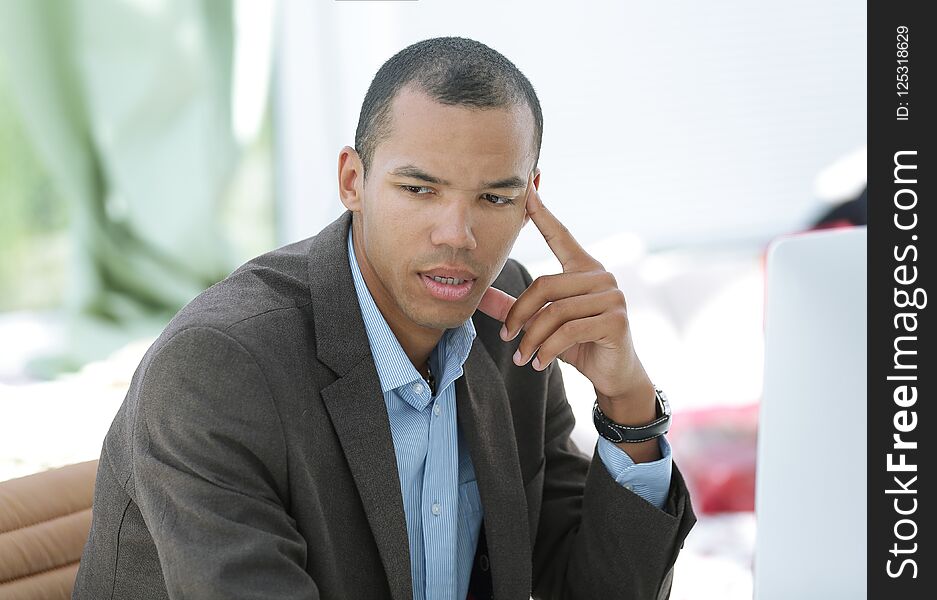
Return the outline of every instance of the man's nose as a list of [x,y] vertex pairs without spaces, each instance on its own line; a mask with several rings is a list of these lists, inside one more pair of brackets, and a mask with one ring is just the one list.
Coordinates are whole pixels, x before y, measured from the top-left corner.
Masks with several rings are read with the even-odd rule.
[[431,240],[434,245],[443,245],[462,250],[474,250],[477,246],[473,231],[472,210],[470,203],[463,200],[454,200],[444,204],[435,217],[436,221],[431,236]]

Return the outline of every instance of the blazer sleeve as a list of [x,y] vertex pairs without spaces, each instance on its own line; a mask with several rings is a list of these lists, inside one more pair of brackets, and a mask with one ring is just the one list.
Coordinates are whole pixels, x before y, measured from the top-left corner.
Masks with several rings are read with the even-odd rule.
[[172,598],[236,598],[319,599],[316,585],[305,569],[307,546],[287,511],[286,448],[282,428],[263,373],[247,350],[225,332],[207,327],[192,327],[176,334],[155,354],[140,383],[133,439],[132,490],[158,553],[168,594]]
[[[670,485],[662,510],[614,481],[595,447],[591,460],[580,451],[570,437],[575,424],[575,418],[567,399],[560,369],[555,361],[546,371],[547,381],[544,445],[545,465],[542,501],[533,553],[533,599],[572,600],[589,598],[646,599],[666,600],[670,595],[674,564],[686,536],[696,521],[686,486],[677,464],[673,461]],[[528,271],[518,264],[526,286],[532,281]]]

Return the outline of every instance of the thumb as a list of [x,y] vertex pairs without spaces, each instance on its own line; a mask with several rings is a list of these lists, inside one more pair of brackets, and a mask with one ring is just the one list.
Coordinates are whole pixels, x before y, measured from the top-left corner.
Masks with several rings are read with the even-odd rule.
[[501,322],[505,320],[509,311],[516,299],[512,296],[504,292],[493,287],[489,287],[484,294],[477,308],[485,314]]

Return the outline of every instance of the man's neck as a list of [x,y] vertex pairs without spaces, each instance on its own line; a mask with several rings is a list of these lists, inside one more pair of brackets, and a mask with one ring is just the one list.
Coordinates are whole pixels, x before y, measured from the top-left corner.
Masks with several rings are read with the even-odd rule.
[[[427,364],[429,356],[441,338],[443,331],[420,328],[422,331],[415,332],[404,326],[397,325],[384,313],[384,309],[378,304],[379,308],[387,321],[389,326],[406,354],[419,373],[425,378],[427,374]],[[422,335],[426,332],[431,332],[432,335]]]

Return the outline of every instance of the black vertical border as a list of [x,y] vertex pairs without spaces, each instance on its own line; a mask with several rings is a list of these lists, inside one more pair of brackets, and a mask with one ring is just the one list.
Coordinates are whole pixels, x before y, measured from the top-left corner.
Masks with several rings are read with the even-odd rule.
[[[925,2],[873,0],[868,3],[867,47],[868,123],[868,462],[868,598],[937,598],[936,565],[931,561],[935,537],[933,529],[934,495],[924,491],[935,487],[934,456],[937,452],[936,411],[931,407],[937,399],[937,365],[932,348],[935,344],[930,303],[937,302],[937,290],[933,285],[937,264],[933,251],[935,187],[937,176],[934,117],[937,105],[932,78],[937,68],[933,52],[937,21],[925,19]],[[899,307],[902,290],[910,294],[917,288],[933,294],[922,307]],[[895,399],[896,388],[903,384],[916,386],[917,396],[915,403],[901,407]],[[916,363],[916,369],[895,369],[896,340],[900,336],[911,336],[898,342],[899,348],[918,352],[900,355],[902,364]],[[896,450],[894,436],[916,420],[914,429],[900,434],[905,442],[917,442],[917,449]],[[895,183],[895,160],[898,152],[917,152],[900,156],[899,161],[918,168],[899,171],[899,177],[916,182]],[[917,471],[888,471],[888,453],[895,464],[903,459]],[[908,66],[908,95],[899,96],[901,66]],[[899,27],[908,27],[908,56],[901,56]],[[888,380],[893,375],[915,375],[917,380]],[[917,220],[916,226],[905,231],[899,228],[896,220],[905,227]],[[899,107],[907,108],[906,120],[900,120]],[[916,312],[914,321],[896,315]],[[912,492],[902,493],[897,477]],[[916,273],[914,283],[900,283]],[[910,511],[907,515],[898,514],[898,510]],[[908,208],[898,209],[896,201]],[[830,552],[837,551],[833,540]]]

